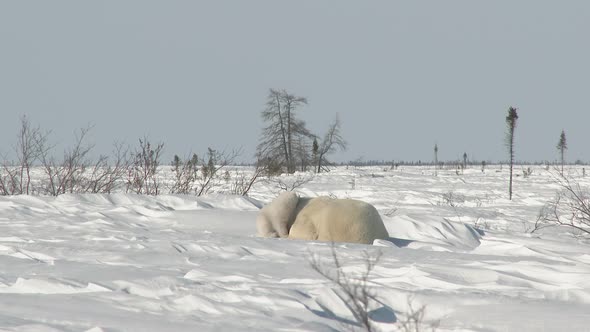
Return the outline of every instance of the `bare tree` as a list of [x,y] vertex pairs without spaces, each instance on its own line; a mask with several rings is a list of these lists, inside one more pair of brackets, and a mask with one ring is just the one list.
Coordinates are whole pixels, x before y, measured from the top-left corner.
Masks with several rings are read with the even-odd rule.
[[94,145],[86,143],[86,137],[92,126],[88,126],[79,130],[75,135],[75,144],[71,149],[64,151],[64,155],[62,160],[58,163],[50,154],[52,148],[39,141],[38,145],[40,152],[40,158],[43,169],[47,178],[44,184],[44,192],[50,195],[55,196],[69,192],[70,193],[82,191],[83,174],[91,163],[88,157],[89,152],[93,149]]
[[[7,195],[14,195],[20,193],[20,183],[18,175],[18,170],[4,162],[0,171],[0,195],[6,196]],[[7,159],[3,157],[4,161]]]
[[38,132],[38,128],[31,128],[30,123],[24,115],[21,119],[21,126],[18,135],[15,150],[20,168],[19,173],[19,192],[25,194],[29,194],[29,190],[31,178],[30,173],[30,169],[37,156],[37,151],[35,143],[35,137]]
[[[87,136],[92,127],[88,126],[75,132],[75,141],[72,147],[64,151],[63,159],[56,160],[52,154],[54,147],[48,143],[49,132],[43,132],[37,127],[32,127],[27,117],[23,116],[20,120],[20,125],[16,144],[14,148],[18,162],[8,165],[5,161],[0,172],[0,193],[5,195],[42,193],[55,196],[69,192],[111,192],[125,173],[127,165],[126,165],[120,145],[116,150],[114,165],[110,165],[106,156],[100,156],[95,162],[88,157],[94,145],[86,143]],[[40,168],[45,176],[32,183],[31,169],[34,164],[40,164]]]
[[293,147],[293,152],[294,162],[299,165],[299,171],[306,172],[309,166],[312,164],[313,160],[312,153],[309,152],[314,148],[312,147],[313,143],[308,137],[301,137],[301,136],[297,138]]
[[509,192],[509,199],[512,200],[513,187],[512,189],[513,179],[513,169],[515,153],[514,152],[514,134],[516,126],[516,122],[518,118],[517,109],[513,107],[509,107],[508,114],[506,118],[507,129],[506,138],[506,144],[509,150],[510,166]]
[[130,162],[128,155],[128,147],[121,143],[114,143],[113,159],[111,163],[108,156],[100,156],[93,166],[85,181],[83,192],[92,193],[112,193],[120,184],[129,170]]
[[17,160],[18,172],[8,171],[8,167],[5,165],[4,169],[8,172],[11,184],[12,194],[30,194],[31,188],[31,169],[34,164],[40,157],[41,151],[46,144],[49,132],[42,132],[39,126],[33,127],[26,116],[20,117],[20,125],[17,137],[17,142],[14,148]]
[[341,123],[338,115],[337,114],[333,122],[330,126],[319,145],[317,152],[317,173],[321,173],[322,169],[329,165],[331,163],[325,157],[339,149],[345,150],[347,146],[346,141],[341,137],[340,129]]
[[158,177],[158,168],[160,164],[160,159],[164,144],[159,142],[155,147],[150,143],[148,139],[144,137],[143,139],[139,139],[139,148],[131,155],[131,165],[129,168],[127,176],[127,192],[131,191],[138,194],[157,195],[160,193],[160,183]]
[[559,150],[561,163],[561,174],[563,177],[564,165],[564,161],[565,151],[568,147],[567,146],[566,136],[564,130],[562,130],[559,141],[557,145],[557,149]]
[[273,160],[280,161],[281,166],[286,167],[287,172],[291,173],[295,172],[295,162],[293,152],[293,147],[297,138],[301,136],[311,138],[313,136],[306,127],[304,121],[297,119],[295,112],[299,107],[307,104],[306,98],[293,95],[284,90],[278,90],[270,89],[267,99],[266,108],[261,114],[263,120],[268,125],[263,129],[257,149],[257,160]]

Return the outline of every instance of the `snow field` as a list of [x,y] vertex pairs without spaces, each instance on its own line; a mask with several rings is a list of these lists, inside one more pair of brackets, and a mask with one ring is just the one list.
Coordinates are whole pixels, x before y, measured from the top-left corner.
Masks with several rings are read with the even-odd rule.
[[[151,197],[126,194],[98,195],[64,195],[56,198],[26,196],[0,197],[0,331],[340,331],[353,318],[340,291],[310,268],[309,259],[314,254],[330,267],[331,247],[328,243],[256,238],[255,219],[258,209],[276,195],[277,187],[260,182],[248,198],[215,194],[202,198],[166,195]],[[557,190],[546,171],[538,166],[529,178],[516,177],[513,201],[506,200],[507,170],[468,168],[462,176],[451,170],[439,170],[436,177],[428,167],[401,167],[397,169],[340,167],[329,173],[320,175],[297,190],[303,195],[361,199],[376,205],[392,238],[388,241],[377,241],[373,246],[339,243],[334,245],[344,272],[354,276],[364,272],[364,252],[383,255],[370,277],[370,286],[378,295],[379,302],[373,304],[372,319],[382,331],[397,331],[410,311],[425,304],[424,328],[439,321],[438,331],[590,331],[590,243],[565,228],[547,228],[537,235],[524,232],[535,220],[539,209]],[[590,179],[581,177],[572,169],[577,181],[587,187]]]

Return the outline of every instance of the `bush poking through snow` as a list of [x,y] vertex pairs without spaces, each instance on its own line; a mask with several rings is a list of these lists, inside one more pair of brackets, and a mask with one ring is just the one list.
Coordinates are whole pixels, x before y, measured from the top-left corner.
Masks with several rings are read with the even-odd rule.
[[194,153],[191,158],[183,160],[175,154],[172,164],[172,171],[174,175],[174,180],[169,191],[174,194],[194,194],[198,196],[205,195],[220,185],[222,181],[230,182],[232,176],[227,172],[223,173],[222,170],[227,166],[233,162],[240,152],[234,151],[230,153],[220,152],[209,147],[205,158],[200,158]]
[[269,178],[269,182],[273,183],[280,189],[279,192],[289,191],[293,191],[298,188],[310,182],[314,179],[314,174],[308,173],[298,173],[291,175],[283,175]]
[[128,151],[127,147],[120,143],[114,143],[113,159],[109,162],[109,157],[105,156],[100,156],[96,162],[91,166],[84,178],[82,192],[87,193],[107,193],[109,194],[115,192],[121,184],[128,170],[130,163]]
[[404,320],[400,321],[398,324],[400,331],[407,332],[415,332],[428,331],[435,332],[440,322],[436,321],[429,324],[428,330],[423,327],[426,325],[424,322],[425,321],[426,305],[415,307],[413,297],[409,296],[407,302],[407,312]]
[[447,205],[451,207],[455,208],[459,207],[463,205],[465,201],[465,196],[456,193],[452,191],[447,191],[449,192],[444,193],[441,198],[442,200],[440,204],[438,205]]
[[[312,268],[322,276],[333,283],[342,292],[345,301],[358,326],[364,331],[371,332],[380,330],[376,323],[372,319],[373,313],[378,311],[378,307],[382,305],[369,279],[371,273],[382,257],[382,252],[378,251],[372,255],[366,249],[363,253],[365,268],[360,274],[347,273],[343,271],[343,265],[332,242],[331,249],[332,262],[328,263],[329,267],[319,259],[318,255],[310,254],[310,264]],[[394,320],[390,323],[397,323],[397,331],[410,332],[430,331],[434,332],[439,324],[439,320],[429,324],[425,324],[426,305],[416,306],[411,295],[407,303],[407,311],[404,316],[404,320]],[[354,326],[345,325],[344,329],[355,331]],[[340,320],[345,324],[346,320]]]
[[220,184],[222,169],[232,163],[236,157],[240,154],[239,150],[229,153],[221,152],[208,147],[207,156],[207,160],[203,159],[200,171],[200,176],[197,177],[195,192],[197,196],[201,196],[207,194],[214,188]]
[[586,237],[590,237],[590,194],[587,190],[582,188],[580,184],[565,177],[560,175],[554,175],[554,181],[561,186],[561,190],[556,195],[554,199],[545,206],[542,211],[542,220],[549,223],[557,225],[570,227],[579,232]]
[[198,175],[198,167],[199,159],[197,155],[193,154],[191,158],[187,158],[183,160],[177,155],[175,155],[172,164],[172,171],[174,175],[174,181],[170,189],[171,194],[190,194],[193,189],[193,183],[195,182]]
[[365,264],[365,269],[358,277],[349,273],[345,273],[342,268],[342,264],[337,254],[333,243],[331,249],[333,263],[334,267],[330,268],[320,261],[317,255],[310,255],[310,266],[321,275],[335,284],[337,288],[341,290],[345,297],[350,310],[359,325],[366,332],[379,331],[370,318],[370,306],[378,302],[376,293],[369,284],[369,277],[372,271],[379,261],[382,254],[379,250],[376,255],[372,256],[366,251],[364,252]]
[[127,192],[132,192],[137,194],[156,195],[160,194],[160,183],[158,177],[158,168],[160,164],[160,158],[164,145],[163,143],[159,143],[155,146],[152,145],[147,138],[139,139],[139,147],[132,155],[132,163],[128,171],[127,182]]
[[230,193],[233,194],[243,196],[247,196],[250,190],[251,190],[255,183],[259,182],[262,177],[268,172],[267,166],[261,163],[257,163],[254,172],[250,174],[243,172],[236,172],[233,181],[231,176],[227,177],[226,182],[230,182]]

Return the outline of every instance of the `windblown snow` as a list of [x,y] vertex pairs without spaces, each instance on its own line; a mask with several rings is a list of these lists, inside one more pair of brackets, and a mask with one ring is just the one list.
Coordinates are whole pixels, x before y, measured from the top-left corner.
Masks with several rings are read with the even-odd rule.
[[[350,328],[354,318],[339,288],[313,270],[309,262],[313,255],[330,267],[332,256],[331,243],[257,238],[255,220],[259,208],[276,196],[278,189],[270,183],[257,183],[249,197],[214,194],[204,197],[162,195],[154,197],[125,194],[0,197],[0,331],[110,331],[338,331]],[[516,177],[513,201],[507,200],[507,173],[498,169],[468,169],[458,176],[454,170],[440,171],[436,177],[429,168],[409,167],[395,169],[342,167],[321,175],[297,189],[300,195],[313,197],[323,195],[364,200],[377,207],[392,239],[368,245],[338,243],[333,246],[345,273],[354,276],[365,271],[365,254],[381,256],[368,281],[379,302],[372,303],[371,318],[380,331],[401,331],[410,314],[425,306],[420,330],[461,331],[590,331],[590,241],[562,226],[529,233],[541,206],[553,197],[557,188],[546,171],[539,166],[530,177]],[[587,187],[590,180],[577,175],[576,180]]]

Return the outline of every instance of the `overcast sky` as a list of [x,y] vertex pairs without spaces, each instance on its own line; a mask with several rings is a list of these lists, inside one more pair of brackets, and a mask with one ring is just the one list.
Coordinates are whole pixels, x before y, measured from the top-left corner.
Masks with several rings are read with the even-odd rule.
[[343,134],[349,143],[349,149],[332,157],[336,160],[432,160],[434,143],[439,145],[439,160],[460,159],[465,151],[473,159],[506,160],[505,119],[509,105],[518,108],[519,119],[516,134],[516,155],[518,160],[556,160],[559,133],[565,129],[569,145],[567,160],[590,160],[590,1],[495,0],[433,1],[258,0],[210,1],[0,1],[0,153],[8,153],[15,137],[19,117],[24,114],[41,127],[53,130],[52,140],[62,145],[71,142],[74,129],[93,123],[92,138],[98,152],[108,152],[115,139],[133,144],[145,134],[153,141],[165,141],[167,156],[204,152],[208,146],[220,149],[244,148],[242,160],[252,160],[262,125],[260,117],[269,88],[282,88],[309,99],[309,105],[298,112],[313,131],[321,135],[337,112],[341,117]]

